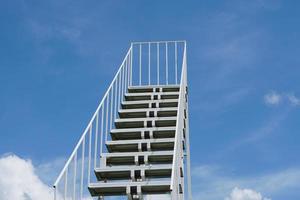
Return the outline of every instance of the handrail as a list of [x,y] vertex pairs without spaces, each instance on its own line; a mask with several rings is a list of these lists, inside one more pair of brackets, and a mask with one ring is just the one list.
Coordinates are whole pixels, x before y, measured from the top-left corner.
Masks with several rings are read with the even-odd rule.
[[186,40],[171,40],[167,41],[156,41],[142,42],[137,42],[139,41],[135,42],[130,43],[132,44],[147,44],[152,43],[150,44],[157,43],[186,43]]

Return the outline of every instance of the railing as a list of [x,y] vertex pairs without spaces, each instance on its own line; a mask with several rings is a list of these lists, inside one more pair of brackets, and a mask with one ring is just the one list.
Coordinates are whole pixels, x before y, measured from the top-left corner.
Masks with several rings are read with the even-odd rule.
[[[177,112],[177,116],[176,131],[174,149],[173,163],[172,170],[171,185],[172,195],[171,193],[172,200],[179,200],[186,199],[192,200],[191,186],[190,167],[190,156],[189,141],[189,137],[188,106],[188,95],[187,74],[187,70],[186,47],[186,43],[184,47],[183,57],[181,79],[180,86],[178,107]],[[187,195],[185,195],[185,189],[184,185],[187,185]],[[188,173],[185,176],[184,173]],[[183,157],[186,156],[186,159]],[[187,178],[185,181],[185,177]]]
[[95,176],[91,176],[93,169],[100,166],[101,154],[105,151],[104,144],[108,139],[110,130],[113,128],[113,123],[117,116],[116,114],[125,93],[129,85],[131,78],[131,73],[132,48],[130,48],[125,57],[113,80],[87,126],[80,139],[60,174],[54,184],[54,199],[82,199],[88,195],[87,186]]
[[[136,42],[132,43],[125,57],[114,78],[100,103],[87,126],[57,179],[54,184],[54,200],[69,200],[84,199],[90,196],[88,189],[88,185],[92,182],[97,182],[96,178],[93,173],[94,169],[103,165],[101,162],[101,154],[107,152],[105,147],[106,141],[111,140],[109,132],[115,127],[114,122],[118,115],[118,111],[129,86],[144,85],[176,85],[180,82],[180,105],[183,104],[183,95],[185,94],[186,82],[186,45],[185,41],[159,41],[157,42]],[[178,164],[181,160],[174,155],[173,164],[174,168],[172,175],[172,195],[178,187]],[[182,126],[181,118],[177,118],[176,139],[174,151],[175,155],[183,154],[180,152],[182,135],[179,131]],[[178,116],[182,117],[182,110],[178,109]],[[182,64],[182,69],[179,68],[181,62]]]
[[182,62],[183,57],[182,57],[185,45],[185,41],[159,41],[157,42],[136,42],[132,43],[133,59],[133,65],[132,69],[134,73],[132,81],[137,85],[165,85],[178,84],[180,75],[180,68],[178,68]]

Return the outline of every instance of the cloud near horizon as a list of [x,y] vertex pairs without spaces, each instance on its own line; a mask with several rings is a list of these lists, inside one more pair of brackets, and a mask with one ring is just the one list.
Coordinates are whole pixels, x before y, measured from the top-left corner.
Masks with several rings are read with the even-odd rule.
[[235,187],[232,191],[229,197],[225,198],[225,200],[271,200],[271,199],[263,197],[260,193],[250,189],[241,189],[237,187]]
[[39,177],[36,174],[35,168],[30,160],[25,160],[15,155],[8,155],[0,157],[0,199],[29,200],[53,200],[53,193],[51,188],[41,181]]

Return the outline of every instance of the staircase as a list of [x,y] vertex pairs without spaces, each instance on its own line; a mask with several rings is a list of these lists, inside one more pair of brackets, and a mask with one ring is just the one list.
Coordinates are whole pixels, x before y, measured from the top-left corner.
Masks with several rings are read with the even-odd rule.
[[119,119],[115,119],[115,129],[111,129],[111,135],[112,141],[106,141],[107,153],[101,154],[102,164],[99,168],[95,168],[95,172],[98,182],[89,184],[89,190],[92,196],[110,196],[114,195],[118,196],[123,195],[127,195],[128,199],[142,199],[144,194],[161,194],[170,193],[173,155],[175,136],[178,100],[179,94],[179,85],[173,86],[145,86],[129,87],[119,112]]
[[[152,199],[157,199],[156,195],[165,195],[161,199],[182,200],[186,199],[191,200],[191,191],[190,168],[188,118],[188,101],[186,59],[186,41],[161,41],[159,42],[148,42],[132,43],[116,75],[95,112],[92,118],[67,162],[54,184],[54,200],[71,200],[84,199],[91,197],[97,199],[106,199],[112,196],[119,197],[119,199],[138,200],[147,199],[148,195]],[[181,60],[182,64],[181,74],[178,71],[178,64]],[[182,56],[179,60],[180,45],[182,45],[181,52]],[[177,83],[180,75],[180,84]],[[172,49],[174,54],[169,54]],[[153,73],[155,78],[153,81]]]

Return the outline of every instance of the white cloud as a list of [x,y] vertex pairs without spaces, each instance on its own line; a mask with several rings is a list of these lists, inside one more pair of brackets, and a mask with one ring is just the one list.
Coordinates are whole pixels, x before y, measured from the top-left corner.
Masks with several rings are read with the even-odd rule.
[[235,187],[232,191],[229,197],[225,198],[225,200],[270,200],[270,199],[262,197],[262,195],[260,193],[250,189],[241,189],[237,187]]
[[[13,154],[8,155],[0,156],[0,200],[11,200],[9,199],[18,200],[53,200],[53,188],[49,185],[46,184],[42,181],[51,182],[47,184],[52,184],[58,173],[62,168],[63,162],[64,164],[64,159],[60,158],[54,160],[46,163],[41,164],[36,167],[32,164],[31,160],[27,159],[23,159]],[[62,194],[58,190],[57,195],[58,199],[62,199]],[[92,200],[88,193],[87,196],[82,198],[84,200]],[[68,195],[66,200],[72,200]]]
[[35,169],[30,160],[24,160],[14,155],[8,155],[0,158],[0,199],[29,200],[27,199],[34,200],[53,200],[52,189],[43,183],[35,173]]
[[292,105],[300,105],[300,98],[297,97],[293,94],[288,94],[287,97],[289,101]]
[[300,104],[300,98],[296,96],[292,93],[279,93],[275,91],[272,91],[264,95],[264,100],[267,105],[277,105],[283,102],[284,101],[294,106],[299,106]]
[[267,105],[277,105],[281,102],[282,96],[278,93],[274,91],[271,92],[266,94],[265,93],[264,100]]

